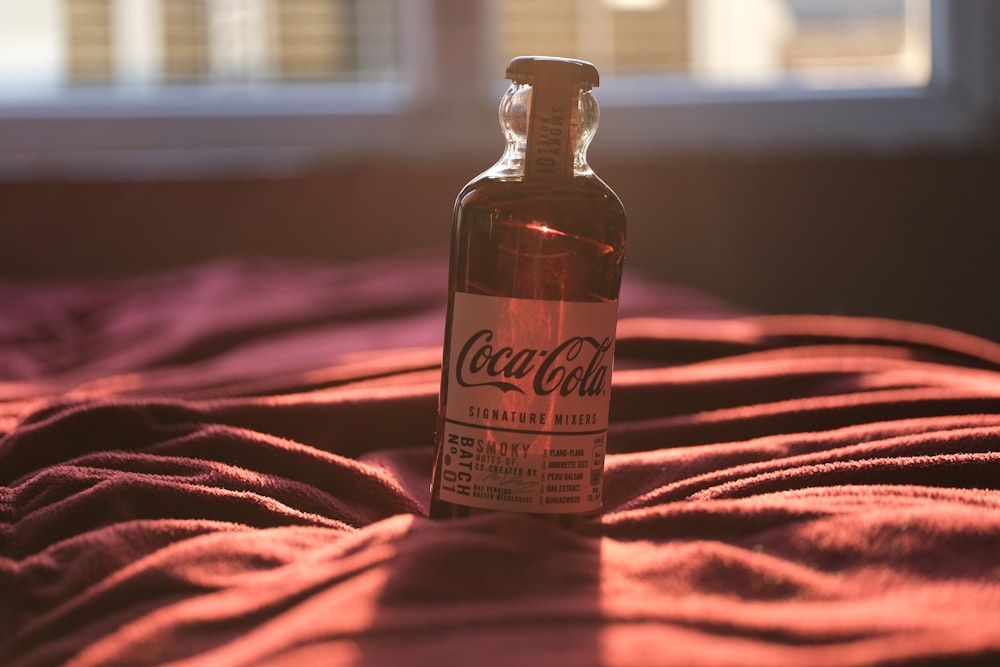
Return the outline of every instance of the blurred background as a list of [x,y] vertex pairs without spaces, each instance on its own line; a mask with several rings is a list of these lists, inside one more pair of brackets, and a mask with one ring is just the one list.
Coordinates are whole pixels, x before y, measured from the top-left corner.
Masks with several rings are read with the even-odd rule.
[[453,198],[464,184],[497,159],[502,149],[496,111],[508,59],[527,53],[590,59],[601,70],[601,126],[590,152],[591,165],[620,194],[629,215],[628,271],[706,291],[758,312],[804,312],[893,317],[938,324],[1000,340],[997,257],[1000,235],[1000,3],[987,0],[225,0],[0,0],[0,278],[13,279],[102,277],[158,270],[224,257],[278,257],[340,262],[447,247]]

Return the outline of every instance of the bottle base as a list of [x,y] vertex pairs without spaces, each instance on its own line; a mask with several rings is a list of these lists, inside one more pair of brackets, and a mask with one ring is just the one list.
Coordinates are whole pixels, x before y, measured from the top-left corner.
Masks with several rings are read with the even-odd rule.
[[[459,519],[486,514],[497,514],[499,510],[482,509],[439,500],[432,500],[429,514],[429,518],[437,520]],[[579,513],[539,513],[517,512],[521,514],[551,524],[558,525],[565,528],[572,529],[599,518],[601,514],[600,510]]]

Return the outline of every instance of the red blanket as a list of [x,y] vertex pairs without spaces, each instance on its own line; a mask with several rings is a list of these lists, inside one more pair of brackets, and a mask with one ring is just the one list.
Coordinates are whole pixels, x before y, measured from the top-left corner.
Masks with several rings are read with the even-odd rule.
[[1000,657],[1000,346],[955,332],[902,322],[841,317],[751,316],[687,291],[633,280],[623,288],[604,516],[573,532],[512,514],[433,523],[426,517],[445,287],[444,261],[397,258],[353,266],[291,266],[274,263],[224,263],[99,284],[0,284],[0,664],[18,667],[45,665],[463,665],[994,665]]

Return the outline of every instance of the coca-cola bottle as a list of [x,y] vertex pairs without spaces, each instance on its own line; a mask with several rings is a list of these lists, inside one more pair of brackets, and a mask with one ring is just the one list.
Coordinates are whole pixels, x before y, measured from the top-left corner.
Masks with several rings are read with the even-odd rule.
[[585,61],[546,57],[521,57],[511,60],[506,73],[511,82],[500,103],[500,122],[507,146],[499,161],[463,188],[455,204],[451,245],[449,291],[430,512],[433,518],[458,517],[484,511],[512,511],[543,515],[565,524],[600,514],[618,300],[627,223],[621,201],[587,164],[586,151],[598,125],[599,111],[592,89],[599,84],[597,68]]

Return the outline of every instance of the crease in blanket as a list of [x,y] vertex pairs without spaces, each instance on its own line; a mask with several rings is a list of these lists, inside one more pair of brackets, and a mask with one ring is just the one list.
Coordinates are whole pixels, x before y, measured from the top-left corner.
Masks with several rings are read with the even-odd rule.
[[845,317],[748,315],[688,291],[634,280],[623,287],[603,516],[571,531],[507,513],[439,523],[427,520],[444,278],[436,258],[411,257],[367,265],[332,267],[230,262],[99,284],[3,286],[0,295],[13,306],[0,328],[0,662],[9,667],[134,665],[237,666],[509,664],[748,666],[1000,665],[1000,345],[954,332],[908,323]]

